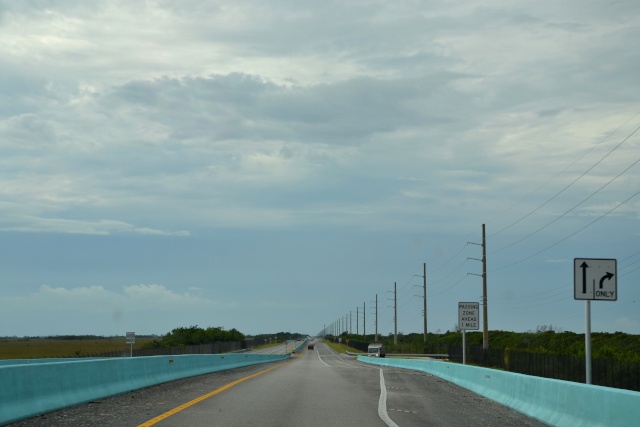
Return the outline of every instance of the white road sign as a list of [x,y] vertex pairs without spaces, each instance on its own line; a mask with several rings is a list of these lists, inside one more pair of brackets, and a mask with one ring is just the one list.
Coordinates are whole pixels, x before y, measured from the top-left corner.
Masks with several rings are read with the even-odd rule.
[[617,259],[604,259],[574,258],[574,299],[579,300],[593,300],[616,301],[618,297],[617,290]]
[[128,344],[135,344],[135,332],[126,332],[126,339],[125,343]]
[[479,302],[459,302],[458,307],[458,325],[461,330],[479,330]]

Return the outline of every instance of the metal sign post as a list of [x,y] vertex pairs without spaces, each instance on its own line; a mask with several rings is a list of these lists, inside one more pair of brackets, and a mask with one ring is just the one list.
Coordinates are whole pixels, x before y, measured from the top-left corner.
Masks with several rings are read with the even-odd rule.
[[617,287],[617,259],[612,259],[574,258],[574,299],[579,300],[585,300],[585,368],[586,372],[585,379],[586,384],[592,384],[591,330],[591,301],[617,301],[618,296]]
[[462,329],[462,341],[463,359],[463,365],[466,365],[466,330],[464,329]]
[[133,345],[135,342],[135,332],[126,332],[126,344],[130,344],[130,357],[132,357],[132,349]]
[[458,327],[462,330],[463,364],[466,364],[466,330],[479,330],[479,302],[458,302]]
[[585,384],[592,384],[592,360],[591,353],[592,355],[591,346],[591,319],[590,300],[586,300],[585,303],[585,375]]

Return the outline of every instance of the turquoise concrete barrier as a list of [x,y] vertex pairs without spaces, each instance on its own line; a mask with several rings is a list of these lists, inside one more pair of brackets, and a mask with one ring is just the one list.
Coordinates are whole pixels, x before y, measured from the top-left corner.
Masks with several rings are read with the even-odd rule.
[[6,359],[0,360],[0,366],[18,365],[29,364],[52,363],[67,363],[71,361],[103,359],[104,358],[92,357],[90,358],[44,358],[40,359],[36,358],[32,359]]
[[553,426],[582,427],[608,426],[606,427],[640,425],[640,393],[631,391],[530,376],[485,368],[439,361],[389,358],[383,359],[359,356],[357,360],[383,366],[403,368],[421,371],[437,376],[502,404],[526,415]]
[[165,382],[202,374],[251,365],[287,359],[290,355],[274,355],[236,353],[213,355],[186,355],[93,359],[88,360],[74,359],[66,362],[58,358],[53,362],[17,364],[0,366],[0,425],[70,406],[115,395]]
[[304,339],[306,340],[304,340],[294,348],[295,352],[298,353],[303,349],[306,344],[308,340]]

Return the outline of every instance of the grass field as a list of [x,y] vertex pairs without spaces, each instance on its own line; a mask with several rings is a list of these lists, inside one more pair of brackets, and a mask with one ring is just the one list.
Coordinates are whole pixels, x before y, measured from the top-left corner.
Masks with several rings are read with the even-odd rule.
[[324,340],[325,345],[326,344],[336,351],[340,353],[345,353],[348,351],[352,353],[364,353],[359,350],[349,347],[348,346],[344,344],[334,343],[327,340]]
[[[42,338],[0,338],[0,359],[21,359],[38,358],[61,357],[75,357],[129,349],[129,345],[125,344],[125,337],[110,337],[104,338],[94,337],[96,338],[76,339]],[[136,342],[133,347],[134,349],[139,348],[146,343],[152,341],[154,337],[136,337]]]

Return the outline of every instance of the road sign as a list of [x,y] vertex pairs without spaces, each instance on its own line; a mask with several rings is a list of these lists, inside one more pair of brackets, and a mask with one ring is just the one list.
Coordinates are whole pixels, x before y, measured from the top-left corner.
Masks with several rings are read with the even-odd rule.
[[458,325],[461,330],[479,330],[479,302],[459,302],[458,307]]
[[617,291],[617,259],[604,259],[574,258],[574,299],[579,300],[591,300],[616,301],[618,296]]
[[126,332],[126,344],[135,344],[135,332]]
[[133,357],[133,344],[135,344],[135,332],[126,332],[126,339],[125,343],[130,345],[130,356]]

